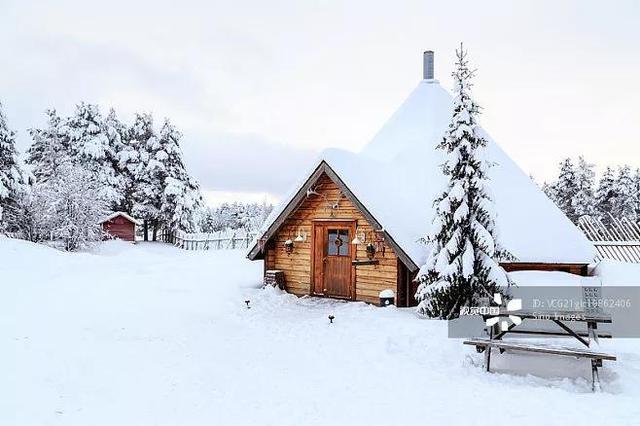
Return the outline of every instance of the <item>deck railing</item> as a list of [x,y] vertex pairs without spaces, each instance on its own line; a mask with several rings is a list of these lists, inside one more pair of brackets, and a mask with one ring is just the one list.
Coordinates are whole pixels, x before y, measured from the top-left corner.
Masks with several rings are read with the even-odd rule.
[[604,218],[595,218],[591,216],[583,216],[579,218],[578,226],[595,247],[598,254],[598,260],[603,259],[611,259],[625,262],[640,263],[640,226],[636,223],[624,217],[620,219],[615,217],[608,213]]

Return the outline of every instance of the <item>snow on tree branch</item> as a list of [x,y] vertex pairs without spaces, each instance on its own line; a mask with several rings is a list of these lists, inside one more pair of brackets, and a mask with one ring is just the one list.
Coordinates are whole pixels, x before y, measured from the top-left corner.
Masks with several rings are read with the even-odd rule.
[[453,74],[454,82],[454,107],[451,122],[438,148],[447,153],[447,160],[442,166],[442,173],[449,178],[448,186],[434,202],[436,213],[431,233],[424,238],[430,249],[430,253],[417,278],[420,284],[415,297],[420,301],[418,310],[421,314],[446,319],[457,317],[461,306],[477,305],[480,298],[491,297],[503,287],[508,285],[507,274],[498,264],[497,257],[500,251],[496,242],[495,210],[488,190],[489,185],[487,170],[490,166],[484,158],[483,151],[487,143],[479,130],[476,118],[481,109],[471,97],[472,78],[475,72],[469,68],[466,51],[461,46],[457,53],[456,69]]

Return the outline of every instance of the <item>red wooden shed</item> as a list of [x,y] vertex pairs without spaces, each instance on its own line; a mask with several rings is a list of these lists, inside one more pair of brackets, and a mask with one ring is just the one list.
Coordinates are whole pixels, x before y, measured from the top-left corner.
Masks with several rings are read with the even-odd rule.
[[103,231],[110,237],[126,241],[135,241],[135,233],[136,225],[140,225],[139,221],[124,212],[115,212],[104,218],[99,222],[102,226]]

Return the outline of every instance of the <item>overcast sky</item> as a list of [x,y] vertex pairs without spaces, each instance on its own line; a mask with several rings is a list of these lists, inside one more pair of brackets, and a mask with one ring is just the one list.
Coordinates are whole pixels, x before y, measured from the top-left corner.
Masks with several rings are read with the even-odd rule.
[[542,180],[551,178],[561,157],[582,154],[598,165],[629,163],[640,168],[640,85],[640,2],[634,0],[606,3],[594,1],[383,1],[188,1],[18,1],[0,0],[0,95],[11,126],[19,135],[19,149],[24,151],[30,142],[26,128],[44,125],[44,109],[55,106],[61,114],[69,114],[80,100],[99,104],[105,112],[112,106],[127,120],[137,111],[152,111],[157,121],[169,116],[184,133],[183,147],[189,168],[200,181],[210,202],[234,199],[277,199],[299,176],[304,165],[326,146],[360,150],[421,79],[421,51],[432,48],[436,56],[436,77],[450,90],[455,47],[463,40],[478,71],[474,96],[485,109],[480,122],[524,170]]

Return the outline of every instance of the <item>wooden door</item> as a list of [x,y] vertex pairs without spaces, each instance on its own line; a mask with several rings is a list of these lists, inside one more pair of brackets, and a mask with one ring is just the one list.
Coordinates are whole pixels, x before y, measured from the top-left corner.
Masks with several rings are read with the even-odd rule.
[[323,222],[314,224],[314,268],[314,294],[343,298],[353,298],[355,292],[352,287],[352,260],[353,248],[351,244],[354,232],[354,226],[352,222]]

